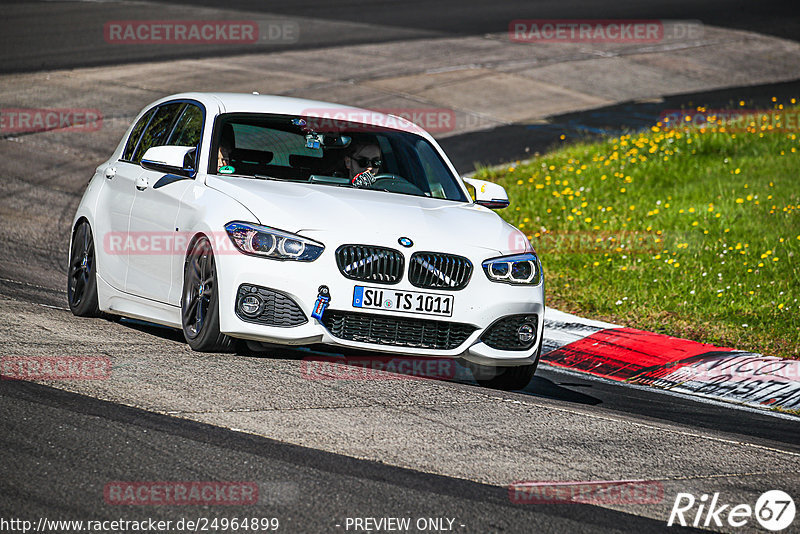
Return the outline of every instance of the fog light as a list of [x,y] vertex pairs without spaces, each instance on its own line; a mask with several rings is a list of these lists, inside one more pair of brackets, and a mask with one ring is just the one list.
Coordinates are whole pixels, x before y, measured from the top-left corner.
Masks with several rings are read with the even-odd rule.
[[518,338],[521,344],[527,344],[534,340],[535,334],[535,330],[532,324],[525,323],[519,327],[517,332]]
[[261,314],[263,303],[262,299],[257,295],[250,294],[242,298],[239,303],[239,309],[241,313],[249,317],[255,317]]

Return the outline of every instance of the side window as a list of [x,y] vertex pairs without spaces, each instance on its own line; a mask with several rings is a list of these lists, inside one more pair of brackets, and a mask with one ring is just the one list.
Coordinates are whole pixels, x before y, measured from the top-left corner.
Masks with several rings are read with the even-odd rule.
[[166,144],[176,146],[197,146],[199,143],[203,124],[203,115],[201,109],[197,106],[189,104],[186,107],[175,126],[169,140]]
[[132,130],[122,155],[121,159],[124,161],[130,161],[132,157],[137,144],[145,127],[148,123],[155,112],[157,108],[153,108],[144,114],[136,124]]
[[131,161],[139,164],[144,154],[150,147],[164,145],[177,117],[186,105],[185,103],[172,103],[163,105],[159,107],[155,115],[143,134],[140,142]]

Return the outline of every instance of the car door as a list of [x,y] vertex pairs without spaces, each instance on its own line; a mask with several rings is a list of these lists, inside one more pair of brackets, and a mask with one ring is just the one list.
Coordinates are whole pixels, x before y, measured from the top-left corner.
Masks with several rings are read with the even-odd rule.
[[[194,185],[193,179],[142,169],[142,173],[137,180],[130,218],[130,233],[145,246],[129,255],[129,266],[126,285],[128,293],[161,302],[176,304],[169,296],[176,269],[181,268],[184,250],[179,239],[181,233],[176,226],[181,203],[184,196]],[[152,143],[147,147],[164,145],[196,147],[189,160],[198,154],[204,118],[204,114],[199,104],[190,102],[165,104],[153,121],[157,124],[152,133]],[[146,149],[139,156],[139,162]]]
[[137,164],[132,162],[137,147],[146,128],[157,110],[156,106],[143,114],[133,127],[119,158],[98,169],[104,179],[95,217],[95,235],[98,258],[99,275],[114,288],[124,291],[128,265],[128,255],[132,243],[129,239],[129,217],[134,198],[135,182],[144,170]]

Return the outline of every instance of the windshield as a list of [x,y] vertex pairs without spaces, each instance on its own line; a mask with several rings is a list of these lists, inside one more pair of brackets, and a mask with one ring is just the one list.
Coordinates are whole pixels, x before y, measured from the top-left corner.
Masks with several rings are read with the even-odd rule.
[[230,175],[368,189],[457,201],[468,201],[457,180],[430,142],[418,135],[403,131],[346,122],[325,123],[314,119],[294,116],[259,114],[226,114],[219,117],[216,124],[208,173],[223,176]]

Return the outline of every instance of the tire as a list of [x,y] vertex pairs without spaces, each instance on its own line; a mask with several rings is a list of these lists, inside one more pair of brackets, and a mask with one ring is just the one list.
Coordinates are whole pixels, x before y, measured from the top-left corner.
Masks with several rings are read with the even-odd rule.
[[220,333],[217,279],[213,250],[208,239],[203,237],[195,242],[185,262],[181,309],[182,330],[187,343],[194,351],[205,352],[226,352],[231,350],[234,344],[232,338]]
[[530,382],[537,368],[541,351],[541,345],[533,364],[509,367],[487,366],[470,363],[468,365],[475,379],[481,386],[490,388],[510,391],[524,389]]
[[97,317],[101,315],[99,310],[97,290],[96,271],[97,267],[93,237],[90,224],[84,219],[77,226],[73,235],[68,266],[67,287],[68,305],[74,315],[84,317]]

